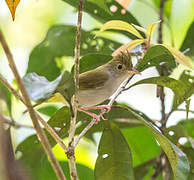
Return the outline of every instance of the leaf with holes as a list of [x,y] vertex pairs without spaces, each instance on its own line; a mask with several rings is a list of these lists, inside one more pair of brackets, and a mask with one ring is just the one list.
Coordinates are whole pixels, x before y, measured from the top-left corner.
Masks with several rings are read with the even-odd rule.
[[166,64],[166,65],[168,69],[172,69],[176,67],[176,63],[175,63],[173,55],[172,55],[168,49],[161,45],[156,45],[151,47],[150,47],[141,61],[138,63],[137,70],[141,72],[142,71],[148,68],[153,66],[160,67],[161,67],[160,64]]
[[180,104],[181,104],[191,96],[194,94],[194,77],[191,73],[190,71],[184,71],[181,75],[179,79],[179,80],[183,85],[185,87],[185,91],[183,92],[182,93],[182,97],[178,96],[175,94],[173,101],[173,103],[172,110],[173,110],[177,109]]
[[187,179],[188,174],[190,169],[188,160],[186,155],[176,146],[159,131],[158,130],[152,123],[148,122],[143,118],[139,115],[134,113],[134,112],[129,109],[129,112],[137,116],[135,117],[140,120],[151,132],[160,145],[166,154],[169,160],[170,164],[171,165],[175,180],[183,180]]
[[21,0],[5,0],[11,13],[13,21],[15,18],[15,12],[18,5],[20,1]]
[[108,13],[111,15],[111,13],[106,4],[106,0],[97,0],[99,1],[93,0],[87,0],[87,1],[95,4],[106,11]]
[[100,180],[104,179],[109,180],[132,180],[134,179],[132,163],[131,153],[128,145],[124,137],[119,129],[112,123],[107,122],[106,120],[104,130],[101,138],[98,150],[98,157],[96,161],[94,176],[95,174],[95,180]]
[[132,34],[141,39],[144,39],[138,31],[130,24],[126,22],[119,20],[113,20],[106,22],[101,28],[99,32],[98,31],[95,37],[97,36],[104,31],[107,30],[113,29],[126,31]]
[[[139,25],[138,21],[135,18],[132,14],[128,11],[127,10],[122,13],[123,8],[119,3],[114,0],[108,0],[110,1],[105,1],[106,5],[108,8],[109,9],[115,9],[115,11],[113,13],[111,10],[109,14],[106,10],[95,3],[94,3],[87,1],[84,2],[84,11],[86,12],[96,19],[102,23],[104,23],[111,20],[120,20],[124,21],[128,23],[131,23]],[[62,1],[66,2],[77,9],[78,5],[79,1],[75,0],[64,0]],[[132,39],[136,39],[136,37],[135,36],[128,33],[122,32],[120,32],[126,35]],[[111,12],[111,16],[110,14]]]

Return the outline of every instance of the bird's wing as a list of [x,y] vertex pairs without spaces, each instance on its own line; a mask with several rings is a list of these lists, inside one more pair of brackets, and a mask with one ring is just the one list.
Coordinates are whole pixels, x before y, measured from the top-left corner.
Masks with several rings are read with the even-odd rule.
[[82,90],[97,89],[103,87],[106,82],[107,82],[108,78],[109,77],[107,73],[103,71],[99,71],[99,70],[97,71],[93,70],[91,71],[90,71],[83,73],[79,75],[79,89]]

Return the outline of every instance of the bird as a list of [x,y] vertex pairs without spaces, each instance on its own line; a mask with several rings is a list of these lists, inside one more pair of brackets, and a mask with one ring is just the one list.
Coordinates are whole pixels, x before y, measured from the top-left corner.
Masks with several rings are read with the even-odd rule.
[[94,113],[88,111],[88,110],[95,109],[104,109],[108,112],[111,108],[107,105],[97,105],[108,99],[113,95],[125,79],[135,74],[140,74],[133,66],[132,62],[131,57],[128,51],[125,52],[121,52],[117,55],[112,58],[109,62],[94,69],[83,73],[79,75],[79,83],[78,98],[78,110],[84,112],[89,115],[96,119],[97,123],[99,121],[101,116],[104,120],[103,116],[94,114]]

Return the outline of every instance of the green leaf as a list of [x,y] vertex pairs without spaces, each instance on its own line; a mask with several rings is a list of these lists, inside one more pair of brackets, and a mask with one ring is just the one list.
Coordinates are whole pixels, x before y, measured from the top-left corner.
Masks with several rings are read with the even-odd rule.
[[[27,73],[34,72],[41,76],[45,76],[48,80],[53,80],[59,76],[60,74],[60,69],[57,65],[56,58],[64,56],[74,56],[75,40],[76,30],[76,26],[60,25],[56,26],[54,26],[50,28],[44,40],[38,45],[33,49],[30,55],[28,66]],[[121,46],[121,44],[111,40],[106,39],[101,37],[94,39],[93,38],[92,31],[86,31],[82,30],[81,33],[81,55],[88,54],[86,53],[98,52],[110,54],[112,53],[112,48],[116,49]]]
[[148,68],[153,66],[160,67],[161,62],[162,63],[165,63],[168,68],[171,69],[176,67],[176,64],[173,56],[168,49],[161,45],[156,45],[151,47],[150,47],[146,53],[143,59],[138,63],[137,70],[141,72],[142,71]]
[[189,51],[185,54],[191,57],[194,57],[194,43],[193,45],[194,39],[194,21],[190,26],[188,30],[187,34],[182,45],[180,49],[181,51],[185,51],[188,47],[189,49]]
[[42,107],[41,107],[37,109],[37,111],[45,115],[49,116],[53,116],[54,114],[58,109],[58,107],[54,105],[47,105]]
[[193,131],[194,127],[194,118],[190,118],[192,119],[184,120],[182,120],[177,124],[180,125],[183,127],[184,127],[185,131],[186,129],[187,136],[193,137],[194,139],[194,129]]
[[173,101],[172,111],[173,110],[178,109],[176,108],[191,96],[194,94],[194,77],[191,73],[190,71],[184,71],[181,75],[179,79],[179,83],[180,82],[183,84],[185,91],[181,91],[181,96],[175,94]]
[[105,64],[110,61],[113,57],[109,55],[97,54],[88,54],[84,56],[80,59],[80,74],[87,71],[94,69],[104,64]]
[[[135,167],[160,155],[161,151],[161,149],[157,144],[157,143],[152,134],[145,126],[140,126],[138,127],[131,128],[125,129],[123,129],[122,132],[130,147],[133,157],[133,166],[135,166]],[[145,147],[149,147],[150,148],[145,148]]]
[[148,173],[151,167],[152,168],[154,166],[156,166],[156,159],[154,159],[156,158],[152,159],[146,162],[141,164],[134,168],[135,180],[141,180],[145,179],[145,176],[149,174]]
[[98,150],[98,157],[96,161],[95,170],[94,175],[95,173],[95,179],[98,180],[106,179],[107,180],[133,180],[134,178],[132,164],[132,160],[130,150],[128,145],[124,137],[120,131],[114,124],[110,123],[107,121],[101,138]]
[[129,113],[130,112],[135,115],[136,115],[137,119],[139,119],[151,132],[162,148],[166,154],[168,158],[173,171],[174,176],[175,180],[183,180],[187,179],[188,174],[190,169],[188,160],[186,155],[176,146],[159,131],[153,124],[148,122],[145,120],[140,116],[129,109]]
[[193,180],[194,178],[194,157],[193,148],[189,147],[183,147],[183,151],[186,153],[190,163],[190,169],[191,169],[188,177],[187,180]]
[[[112,7],[116,6],[117,10],[116,12],[107,12],[106,10],[95,3],[95,4],[89,1],[85,1],[84,6],[84,11],[86,12],[96,19],[102,23],[104,23],[110,20],[120,20],[124,21],[128,23],[132,23],[138,25],[139,25],[138,21],[136,20],[132,14],[128,11],[127,10],[125,14],[120,13],[123,8],[119,3],[113,0],[108,0],[107,2],[106,0],[106,5],[108,8],[109,9]],[[65,2],[76,8],[78,7],[79,1],[77,0],[62,0]],[[124,34],[129,36],[131,39],[135,39],[135,36],[132,35],[127,33],[124,33]]]
[[166,76],[161,76],[163,77],[153,77],[141,80],[130,86],[131,87],[142,84],[155,84],[166,87],[170,88],[173,92],[174,92],[175,96],[179,98],[177,101],[185,100],[184,99],[183,95],[186,93],[186,89],[187,89],[185,84],[180,81],[177,80]]
[[7,88],[0,82],[0,99],[4,100],[6,102],[9,112],[11,112],[11,94]]
[[[50,180],[57,180],[57,178],[47,158],[42,158],[34,164],[29,162],[30,157],[31,156],[27,157],[25,161],[21,162],[25,164],[26,171],[27,170],[30,175],[30,179],[33,180],[45,180],[43,179]],[[76,166],[78,173],[80,179],[89,180],[94,180],[94,178],[93,171],[89,168],[85,166],[80,164],[76,164]],[[67,179],[68,180],[70,180],[68,164],[68,162],[62,161],[59,162],[59,163]],[[32,154],[34,153],[33,151]]]
[[106,11],[108,13],[111,15],[111,13],[108,8],[106,4],[106,0],[97,0],[99,1],[93,0],[87,0],[87,1],[95,4]]

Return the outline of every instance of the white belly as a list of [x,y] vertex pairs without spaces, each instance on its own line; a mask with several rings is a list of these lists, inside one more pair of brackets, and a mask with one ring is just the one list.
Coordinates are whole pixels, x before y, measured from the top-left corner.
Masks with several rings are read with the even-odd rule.
[[122,78],[112,80],[111,78],[107,83],[106,83],[104,87],[93,90],[80,90],[78,94],[78,98],[79,106],[84,107],[90,107],[101,103],[106,100],[111,96],[113,95],[116,90],[117,90],[121,83],[125,80],[127,76],[123,76]]

